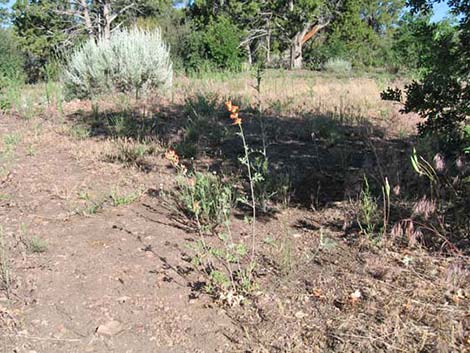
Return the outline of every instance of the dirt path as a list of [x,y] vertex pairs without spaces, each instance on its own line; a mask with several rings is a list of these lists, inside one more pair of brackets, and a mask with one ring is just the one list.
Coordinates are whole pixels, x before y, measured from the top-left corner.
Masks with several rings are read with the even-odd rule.
[[205,352],[225,351],[227,343],[223,333],[231,329],[230,320],[220,311],[208,307],[203,300],[191,300],[187,279],[179,274],[185,266],[181,256],[187,234],[168,223],[165,211],[159,208],[152,197],[145,194],[129,205],[114,206],[102,191],[147,189],[166,182],[169,176],[164,173],[145,173],[97,159],[92,153],[87,154],[93,142],[78,142],[67,136],[46,121],[24,121],[3,115],[0,121],[0,140],[4,141],[3,150],[9,149],[8,158],[4,158],[0,192],[0,224],[3,228],[10,276],[9,300],[6,291],[0,291],[0,352],[7,352]]

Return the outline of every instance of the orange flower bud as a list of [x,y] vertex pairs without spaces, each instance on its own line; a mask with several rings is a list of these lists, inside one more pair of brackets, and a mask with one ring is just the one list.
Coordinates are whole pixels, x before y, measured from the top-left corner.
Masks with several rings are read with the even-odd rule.
[[242,123],[242,119],[237,117],[233,122],[232,125],[240,125]]
[[172,163],[174,165],[178,165],[179,163],[179,157],[175,151],[171,149],[169,149],[165,154],[165,159],[166,159]]

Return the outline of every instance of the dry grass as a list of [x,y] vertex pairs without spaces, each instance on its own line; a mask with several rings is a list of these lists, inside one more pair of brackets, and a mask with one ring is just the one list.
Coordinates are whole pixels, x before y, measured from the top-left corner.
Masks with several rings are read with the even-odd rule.
[[[375,124],[385,127],[390,134],[408,136],[416,132],[417,117],[409,115],[407,120],[401,119],[398,111],[400,107],[393,103],[382,101],[380,97],[380,92],[389,86],[403,86],[405,82],[385,77],[368,77],[344,78],[306,71],[296,72],[269,70],[263,74],[261,89],[262,108],[268,113],[293,117],[310,113],[317,115],[329,115],[344,119],[352,123],[356,120],[373,120]],[[255,74],[245,73],[192,79],[179,76],[175,83],[175,92],[173,96],[173,101],[180,102],[189,96],[198,95],[216,94],[225,99],[231,97],[240,101],[243,107],[256,106],[258,97],[254,88],[256,84]]]

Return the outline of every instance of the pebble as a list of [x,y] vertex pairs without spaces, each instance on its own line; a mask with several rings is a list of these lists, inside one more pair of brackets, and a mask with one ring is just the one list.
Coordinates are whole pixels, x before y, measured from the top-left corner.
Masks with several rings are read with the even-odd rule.
[[101,335],[108,336],[113,336],[117,334],[123,330],[122,326],[120,322],[115,320],[111,320],[102,325],[98,326],[96,332]]

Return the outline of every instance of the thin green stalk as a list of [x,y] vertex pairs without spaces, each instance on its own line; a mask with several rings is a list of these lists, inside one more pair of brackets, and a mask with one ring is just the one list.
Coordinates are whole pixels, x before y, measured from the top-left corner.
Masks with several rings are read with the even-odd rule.
[[385,183],[383,187],[382,186],[383,200],[384,205],[383,218],[384,216],[383,223],[384,223],[383,228],[383,236],[386,236],[388,224],[390,217],[390,185],[387,177],[385,177]]
[[245,160],[247,168],[250,186],[251,197],[252,217],[252,249],[251,262],[254,263],[255,253],[255,245],[256,223],[256,204],[254,187],[254,183],[252,175],[251,167],[249,159],[249,149],[245,137],[243,128],[241,123],[237,125],[239,125],[240,131],[240,135],[242,139],[244,148],[245,156]]

